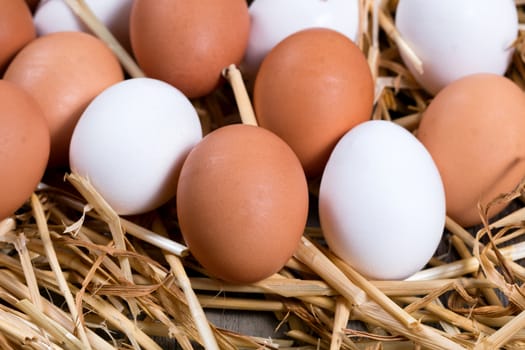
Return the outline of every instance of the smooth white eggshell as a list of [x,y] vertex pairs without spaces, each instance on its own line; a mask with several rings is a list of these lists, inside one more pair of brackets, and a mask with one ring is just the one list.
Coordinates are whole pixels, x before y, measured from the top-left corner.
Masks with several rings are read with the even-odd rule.
[[445,220],[445,198],[443,185],[436,166],[428,152],[415,136],[393,122],[383,121],[367,121],[355,127],[344,135],[333,150],[322,177],[319,196],[319,213],[321,226],[328,245],[333,252],[369,279],[405,279],[421,269],[434,254],[442,236]]
[[268,52],[279,42],[286,37],[300,30],[312,27],[321,27],[335,30],[356,41],[358,35],[359,21],[359,0],[336,0],[330,1],[308,0],[254,0],[249,9],[251,20],[250,38],[242,68],[249,74],[254,74]]
[[118,83],[105,90],[92,101],[82,115],[73,133],[70,149],[70,166],[73,171],[87,178],[118,214],[125,215],[142,213],[153,209],[163,204],[175,195],[178,176],[184,160],[189,152],[202,138],[201,125],[196,111],[191,103],[179,90],[164,82],[149,78],[134,78]]
[[396,10],[395,24],[402,37],[421,60],[423,64],[423,74],[418,72],[405,53],[401,51],[401,57],[420,85],[431,94],[435,94],[446,85],[459,78],[473,73],[491,73],[503,75],[509,66],[513,52],[512,45],[518,34],[518,17],[515,3],[511,0],[400,0]]
[[[36,31],[39,36],[59,31],[76,31],[91,32],[78,17],[73,12],[69,7],[64,0],[46,0],[40,2],[34,14],[33,19]],[[130,49],[129,28],[129,18],[133,0],[85,0],[86,3],[101,22],[105,24],[112,33],[126,49]]]

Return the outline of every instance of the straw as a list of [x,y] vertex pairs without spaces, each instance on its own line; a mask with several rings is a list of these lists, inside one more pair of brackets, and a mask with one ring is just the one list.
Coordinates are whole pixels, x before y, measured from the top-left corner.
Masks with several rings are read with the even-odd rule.
[[336,306],[333,325],[332,338],[330,345],[330,350],[336,350],[340,349],[342,344],[345,337],[344,329],[346,329],[349,320],[350,312],[350,308],[348,305],[346,300],[342,298],[337,298]]
[[8,233],[16,229],[16,222],[14,218],[10,217],[9,217],[1,221],[0,222],[0,237],[2,237]]
[[402,37],[395,26],[392,20],[384,11],[380,10],[378,13],[379,22],[381,26],[386,33],[391,39],[395,41],[399,50],[405,54],[408,60],[413,66],[418,73],[423,74],[424,70],[422,61],[408,44]]
[[222,74],[229,82],[233,90],[242,121],[243,124],[257,126],[257,121],[251,104],[250,99],[243,81],[242,76],[240,70],[236,66],[232,64],[223,70]]
[[494,349],[502,347],[506,343],[513,338],[514,335],[519,331],[525,328],[525,311],[521,311],[519,315],[514,318],[503,326],[500,329],[484,339],[478,344],[476,345],[475,349]]
[[45,251],[53,272],[63,296],[65,297],[69,310],[83,345],[87,349],[91,349],[91,346],[86,334],[83,324],[81,324],[79,314],[71,291],[68,286],[67,282],[64,277],[61,267],[58,261],[48,229],[42,206],[36,194],[31,195],[31,202],[35,217],[44,246]]
[[303,238],[295,254],[302,262],[306,264],[316,272],[352,304],[354,313],[358,314],[362,319],[379,325],[385,324],[396,332],[401,334],[414,341],[431,349],[440,349],[444,348],[453,349],[464,349],[462,347],[429,328],[415,322],[413,318],[401,311],[391,310],[394,314],[390,314],[381,309],[379,305],[368,300],[368,298],[362,290],[352,284],[340,270],[309,241]]
[[[192,315],[203,342],[206,349],[215,350],[213,349],[220,349],[204,312],[193,290],[189,279],[185,271],[183,264],[177,256],[165,253],[164,256],[184,293],[186,297]],[[154,221],[154,229],[162,235],[164,236],[168,235],[166,229],[159,219]]]
[[[87,179],[74,172],[66,176],[66,178],[88,201],[109,226],[116,248],[125,251],[126,249],[126,240],[120,218],[114,210],[96,190]],[[124,256],[119,256],[119,262],[125,279],[132,284],[133,280],[130,263],[128,257]],[[138,308],[134,301],[129,301],[133,316],[136,317],[139,313]]]
[[107,44],[117,57],[130,76],[136,78],[145,76],[139,67],[130,55],[115,38],[111,32],[107,28],[96,16],[84,0],[65,0],[65,2],[71,9],[94,34]]
[[[182,257],[188,254],[188,250],[185,245],[158,234],[127,219],[120,216],[118,219],[124,231],[129,234],[143,241],[153,245],[177,256]],[[100,218],[98,215],[95,215],[91,212],[85,212],[85,208],[86,204],[74,198],[70,195],[68,196],[63,194],[61,195],[54,195],[53,198],[69,207],[93,217]],[[66,177],[71,180],[71,175],[78,178],[77,185],[83,188],[85,193],[94,193],[92,200],[96,200],[93,198],[100,198],[100,196],[92,186],[85,188],[85,185],[89,183],[87,180],[77,174],[75,175],[72,174]],[[56,190],[56,189],[47,185],[45,186],[50,190]]]
[[45,315],[26,299],[19,301],[15,306],[31,317],[37,326],[47,331],[62,345],[69,349],[77,349],[81,350],[91,348],[84,344],[71,333],[55,321]]

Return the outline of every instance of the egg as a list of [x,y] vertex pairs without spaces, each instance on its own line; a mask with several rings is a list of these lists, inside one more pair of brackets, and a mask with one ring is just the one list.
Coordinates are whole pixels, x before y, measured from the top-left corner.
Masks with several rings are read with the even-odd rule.
[[[502,193],[511,191],[525,176],[525,140],[523,136],[525,132],[525,97],[520,87],[507,78],[494,74],[480,73],[467,76],[452,83],[439,92],[431,102],[423,115],[416,135],[433,156],[442,176],[445,188],[447,201],[447,212],[450,217],[465,227],[482,223],[477,203],[485,205]],[[489,218],[497,214],[504,208],[503,203],[492,207]]]
[[[40,36],[59,31],[80,31],[92,33],[63,0],[42,0],[34,13],[33,19],[37,34]],[[129,17],[133,0],[85,0],[85,3],[96,16],[112,33],[125,48],[130,49],[129,34]]]
[[405,53],[401,52],[401,57],[414,77],[424,89],[433,95],[453,81],[467,75],[477,73],[491,73],[503,75],[509,66],[514,51],[513,44],[518,35],[518,16],[515,2],[511,0],[465,0],[461,1],[447,0],[431,0],[427,1],[413,0],[400,0],[396,9],[395,24],[402,37],[420,59],[423,65],[423,72],[418,72],[414,65]]
[[149,78],[133,78],[116,84],[103,91],[91,102],[82,115],[72,134],[70,153],[70,163],[72,171],[87,178],[95,188],[115,211],[121,215],[141,214],[154,209],[165,203],[175,195],[180,168],[186,156],[193,146],[199,142],[202,137],[201,125],[196,111],[192,104],[179,90],[164,82]]
[[267,54],[275,45],[286,37],[298,31],[313,27],[319,27],[328,28],[339,31],[353,41],[357,40],[359,29],[359,4],[357,0],[338,0],[330,1],[308,0],[255,0],[250,5],[249,10],[251,21],[250,34],[245,56],[242,66],[244,73],[254,74]]
[[130,18],[130,33],[133,52],[139,65],[147,76],[165,81],[175,86],[191,99],[210,94],[221,82],[223,69],[232,64],[239,64],[243,57],[248,41],[250,21],[246,0],[202,0],[198,1],[146,0],[134,0]]
[[356,125],[370,119],[373,106],[374,90],[374,83],[368,63],[363,53],[349,38],[334,30],[322,28],[311,28],[294,33],[283,40],[271,50],[262,63],[255,80],[253,95],[254,109],[259,125],[272,131],[286,141],[299,157],[308,178],[314,178],[320,175],[333,148],[342,135]]
[[36,39],[24,47],[12,61],[5,73],[4,78],[20,86],[37,100],[44,112],[51,134],[51,150],[49,162],[49,167],[63,167],[68,165],[69,144],[74,127],[82,112],[93,98],[106,88],[124,79],[124,75],[118,60],[111,50],[100,40],[89,34],[78,32],[57,32]]
[[373,120],[358,125],[343,136],[332,153],[322,177],[319,192],[319,215],[321,227],[329,248],[337,255],[369,279],[388,280],[405,279],[424,267],[433,255],[441,239],[445,221],[445,194],[439,172],[430,154],[415,136],[400,126],[390,121]]
[[251,125],[233,124],[212,131],[190,152],[182,168],[176,198],[177,214],[182,235],[192,254],[212,276],[235,283],[250,283],[266,278],[279,271],[291,257],[298,245],[306,224],[308,213],[308,189],[306,180],[297,157],[285,142],[268,130]]
[[42,110],[34,99],[27,93],[16,85],[4,80],[0,80],[0,162],[2,166],[0,172],[0,221],[11,215],[22,206],[36,188],[44,174],[50,149],[50,134]]
[[24,47],[28,43],[35,38],[36,34],[32,19],[32,15],[28,6],[24,0],[0,0],[0,21],[1,25],[0,36],[0,75],[5,69],[5,68],[18,51]]

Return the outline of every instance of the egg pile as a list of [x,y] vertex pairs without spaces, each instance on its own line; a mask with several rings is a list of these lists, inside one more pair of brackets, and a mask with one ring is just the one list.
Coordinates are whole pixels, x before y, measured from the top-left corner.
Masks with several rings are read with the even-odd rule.
[[[0,163],[0,220],[16,213],[48,171],[72,171],[88,179],[118,214],[129,216],[147,213],[169,203],[175,206],[182,236],[193,256],[212,276],[236,283],[257,282],[279,271],[293,255],[310,218],[318,216],[325,240],[332,251],[369,279],[406,279],[426,265],[435,252],[444,231],[446,215],[466,227],[481,224],[478,203],[487,203],[499,194],[513,189],[525,175],[525,117],[525,98],[519,86],[504,76],[514,54],[513,44],[518,34],[518,17],[513,0],[462,1],[460,11],[457,2],[399,0],[394,29],[408,45],[399,52],[415,83],[429,101],[415,130],[408,130],[392,120],[373,120],[379,92],[376,76],[360,44],[360,1],[268,0],[207,0],[191,1],[157,0],[85,1],[135,60],[145,75],[139,78],[125,73],[115,53],[86,27],[63,0],[41,0],[38,4],[21,0],[0,0],[0,73]],[[199,106],[216,92],[226,96],[223,69],[233,64],[242,70],[259,126],[225,122],[208,131],[201,122]],[[491,218],[505,208],[492,207]]]

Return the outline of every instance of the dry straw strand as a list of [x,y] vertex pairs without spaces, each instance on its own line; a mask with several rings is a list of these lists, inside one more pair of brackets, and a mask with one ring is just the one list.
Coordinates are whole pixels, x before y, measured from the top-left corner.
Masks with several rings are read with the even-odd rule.
[[31,202],[35,217],[44,246],[47,257],[61,291],[65,299],[72,317],[81,340],[86,349],[91,349],[91,346],[87,337],[83,324],[80,323],[80,318],[78,310],[77,310],[73,295],[65,279],[60,265],[58,261],[48,229],[44,211],[40,202],[36,194],[32,194],[31,198]]
[[233,90],[243,124],[248,125],[256,126],[258,125],[255,114],[252,107],[248,93],[245,86],[240,70],[236,66],[232,64],[223,70],[223,75],[229,82]]
[[[186,274],[183,264],[177,256],[166,253],[164,255],[186,297],[191,312],[206,349],[214,350],[215,349],[220,349],[205,314],[191,286],[190,280]],[[158,218],[154,224],[157,232],[163,235],[167,235],[166,230]]]
[[106,43],[115,54],[130,76],[136,78],[145,76],[139,67],[130,55],[115,38],[105,25],[99,20],[84,0],[65,0],[65,2],[71,9],[93,33]]
[[330,350],[336,350],[340,349],[345,337],[343,330],[347,328],[348,323],[350,314],[350,308],[344,298],[338,298],[336,304],[334,319],[332,330],[332,339],[330,345]]
[[81,350],[88,349],[82,342],[66,329],[56,322],[35,308],[35,305],[32,304],[26,299],[19,301],[15,306],[31,317],[38,327],[44,329],[56,339],[60,345],[64,346],[68,349],[76,350],[75,349]]
[[[126,244],[126,240],[120,218],[113,209],[96,190],[87,179],[75,173],[72,173],[66,177],[71,184],[86,198],[88,202],[105,220],[109,226],[116,248],[124,251],[127,249]],[[124,277],[128,282],[133,283],[133,280],[131,268],[129,260],[127,256],[120,256],[119,261]],[[136,318],[139,312],[138,307],[133,299],[128,300],[133,315]]]
[[416,54],[413,50],[406,42],[398,31],[392,19],[382,10],[378,10],[379,22],[384,31],[394,40],[398,47],[400,51],[404,52],[407,56],[409,60],[413,65],[418,73],[422,74],[424,70],[423,64],[420,58]]
[[364,292],[352,284],[340,270],[310,242],[303,238],[295,254],[302,262],[308,265],[336,289],[351,303],[353,312],[365,321],[381,325],[395,333],[401,334],[414,341],[431,349],[464,349],[464,347],[454,342],[435,331],[431,328],[420,324],[416,325],[409,323],[400,322],[398,319],[404,317],[399,313],[395,316],[386,312],[377,304],[370,301]]
[[37,281],[29,253],[26,244],[26,238],[23,232],[20,232],[17,236],[12,238],[11,240],[20,258],[21,265],[28,288],[31,296],[31,300],[34,304],[38,311],[42,311],[42,306],[41,299]]

